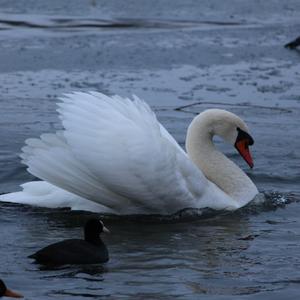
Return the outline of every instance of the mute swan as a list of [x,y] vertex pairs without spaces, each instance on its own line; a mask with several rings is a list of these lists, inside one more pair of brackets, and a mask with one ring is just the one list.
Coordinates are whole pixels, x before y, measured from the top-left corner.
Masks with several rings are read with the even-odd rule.
[[213,143],[213,136],[217,135],[234,146],[252,169],[253,164],[248,146],[254,144],[246,125],[238,116],[225,110],[211,109],[204,111],[194,118],[187,131],[186,146],[186,154],[175,140],[158,121],[154,113],[146,103],[134,95],[132,100],[115,96],[110,97],[96,92],[85,93],[81,92],[74,92],[63,97],[58,109],[64,130],[51,134],[44,134],[38,139],[28,139],[21,155],[22,162],[28,166],[28,172],[43,180],[31,182],[22,185],[23,191],[0,196],[0,200],[50,207],[69,207],[76,209],[109,212],[119,214],[151,213],[170,214],[185,208],[205,208],[233,210],[242,207],[254,198],[258,191],[251,179],[234,163],[216,149]]

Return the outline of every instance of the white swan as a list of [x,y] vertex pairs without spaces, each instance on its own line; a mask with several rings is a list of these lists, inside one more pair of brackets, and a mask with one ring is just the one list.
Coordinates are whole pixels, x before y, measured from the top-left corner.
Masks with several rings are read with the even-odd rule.
[[64,96],[58,110],[64,129],[54,134],[44,134],[38,139],[28,139],[21,155],[23,163],[27,165],[30,173],[43,180],[23,184],[23,191],[0,196],[0,200],[5,201],[37,205],[49,207],[68,206],[74,209],[111,212],[119,214],[150,213],[170,214],[184,208],[209,208],[233,210],[243,206],[253,199],[258,192],[257,188],[246,174],[235,164],[215,148],[212,139],[215,134],[236,147],[239,152],[252,168],[253,164],[248,147],[253,141],[244,122],[237,116],[225,110],[213,109],[207,110],[196,116],[188,128],[186,143],[187,155],[175,140],[158,121],[154,113],[145,102],[134,96],[132,100],[115,96],[109,97],[103,94],[94,92],[86,93],[76,92]]

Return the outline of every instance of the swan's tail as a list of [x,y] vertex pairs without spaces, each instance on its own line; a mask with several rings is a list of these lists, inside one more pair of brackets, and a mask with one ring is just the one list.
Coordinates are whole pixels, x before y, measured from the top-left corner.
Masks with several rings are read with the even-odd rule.
[[0,195],[0,201],[30,205],[51,208],[60,208],[67,207],[73,210],[81,210],[97,212],[111,212],[108,208],[103,206],[99,204],[88,200],[64,190],[49,183],[44,181],[33,181],[21,185],[23,191],[16,192]]

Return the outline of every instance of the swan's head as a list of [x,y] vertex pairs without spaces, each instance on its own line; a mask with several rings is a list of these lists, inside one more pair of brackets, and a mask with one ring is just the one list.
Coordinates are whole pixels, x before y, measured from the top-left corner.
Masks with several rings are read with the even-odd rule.
[[239,153],[251,168],[254,166],[253,161],[249,150],[249,146],[253,145],[254,141],[250,134],[247,126],[241,118],[234,114],[230,112],[224,110],[218,109],[209,109],[199,114],[197,118],[200,123],[202,128],[206,126],[206,130],[211,137],[215,135],[219,136],[227,142],[233,145],[237,149]]

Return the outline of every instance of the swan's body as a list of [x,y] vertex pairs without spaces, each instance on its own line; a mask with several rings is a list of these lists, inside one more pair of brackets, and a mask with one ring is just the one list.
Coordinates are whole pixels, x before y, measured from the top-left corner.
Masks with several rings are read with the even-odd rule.
[[194,119],[188,129],[186,143],[187,155],[175,140],[157,120],[153,112],[146,103],[136,97],[132,100],[117,96],[109,97],[99,93],[72,93],[63,98],[58,110],[65,130],[52,134],[44,134],[38,139],[28,139],[21,155],[23,163],[27,164],[29,172],[43,180],[23,184],[23,191],[0,196],[0,200],[53,207],[68,206],[77,209],[111,212],[120,214],[149,213],[170,214],[187,207],[200,208],[206,207],[231,210],[240,208],[253,199],[258,192],[250,178],[236,165],[215,148],[212,139],[214,135],[219,135],[232,144],[238,141],[239,130],[250,137],[246,125],[239,117],[226,111],[214,109],[203,112]]

